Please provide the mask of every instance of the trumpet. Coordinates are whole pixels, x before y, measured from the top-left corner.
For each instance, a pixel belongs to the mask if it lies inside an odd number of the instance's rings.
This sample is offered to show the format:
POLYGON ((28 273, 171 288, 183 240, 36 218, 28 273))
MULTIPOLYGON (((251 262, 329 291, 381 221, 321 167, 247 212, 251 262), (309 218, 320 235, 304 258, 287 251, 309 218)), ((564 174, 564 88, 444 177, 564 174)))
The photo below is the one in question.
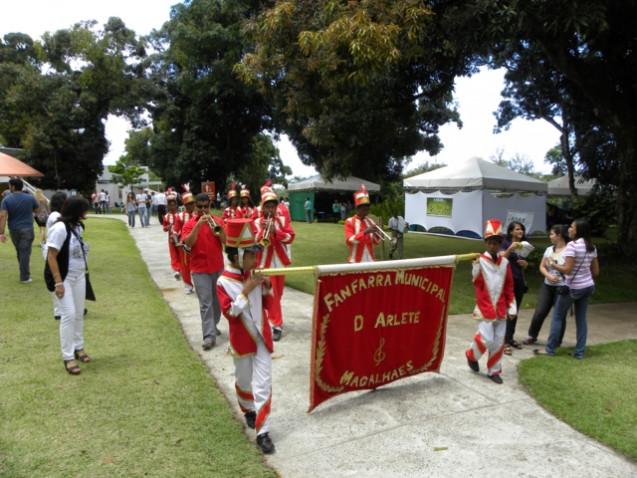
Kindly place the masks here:
POLYGON ((392 241, 392 238, 378 225, 368 216, 366 218, 374 229, 376 229, 375 235, 376 233, 379 237, 380 235, 381 240, 385 240, 392 241))
POLYGON ((217 223, 214 218, 210 215, 206 216, 208 226, 209 226, 214 235, 218 236, 221 235, 222 230, 222 226, 217 223))
POLYGON ((264 219, 264 233, 262 238, 260 242, 259 243, 261 246, 265 248, 269 246, 271 242, 270 237, 272 230, 274 226, 273 221, 274 223, 273 218, 269 217, 271 218, 264 219))

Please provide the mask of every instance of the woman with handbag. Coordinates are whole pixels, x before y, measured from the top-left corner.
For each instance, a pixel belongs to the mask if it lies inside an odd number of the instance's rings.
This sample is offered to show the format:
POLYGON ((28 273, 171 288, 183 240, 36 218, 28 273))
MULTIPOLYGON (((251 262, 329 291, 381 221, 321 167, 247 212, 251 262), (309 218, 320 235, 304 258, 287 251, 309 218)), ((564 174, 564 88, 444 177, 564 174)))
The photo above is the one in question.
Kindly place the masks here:
POLYGON ((126 211, 128 218, 128 226, 134 228, 135 226, 135 217, 137 213, 137 203, 135 194, 132 192, 127 193, 126 207, 126 211))
POLYGON ((554 355, 559 343, 560 331, 569 309, 574 306, 577 339, 573 357, 577 359, 583 359, 587 337, 587 308, 589 297, 594 293, 595 287, 594 280, 599 274, 600 269, 597 255, 597 251, 590 238, 590 226, 588 220, 584 218, 574 220, 568 230, 571 239, 563 254, 565 264, 561 265, 551 260, 550 265, 559 272, 565 275, 565 285, 558 295, 553 314, 549 339, 544 352, 535 349, 534 353, 541 355, 554 355))
MULTIPOLYGON (((565 276, 550 265, 553 261, 562 266, 565 261, 563 255, 566 245, 569 241, 567 225, 556 224, 550 228, 549 238, 552 245, 547 248, 540 263, 539 269, 544 278, 539 291, 536 307, 528 331, 528 337, 521 342, 526 345, 531 345, 536 343, 541 328, 545 320, 555 303, 559 291, 563 290, 565 276)), ((567 321, 563 321, 558 346, 561 344, 565 331, 567 321)))
POLYGON ((88 201, 81 197, 76 196, 66 200, 62 208, 61 216, 58 220, 50 229, 47 242, 47 263, 45 269, 45 280, 48 290, 53 292, 55 305, 57 311, 61 317, 59 330, 61 347, 65 370, 70 374, 75 375, 80 374, 80 368, 76 360, 87 364, 91 359, 84 350, 83 318, 85 301, 87 294, 87 279, 86 246, 81 238, 81 234, 84 226, 82 222, 90 208, 88 201))

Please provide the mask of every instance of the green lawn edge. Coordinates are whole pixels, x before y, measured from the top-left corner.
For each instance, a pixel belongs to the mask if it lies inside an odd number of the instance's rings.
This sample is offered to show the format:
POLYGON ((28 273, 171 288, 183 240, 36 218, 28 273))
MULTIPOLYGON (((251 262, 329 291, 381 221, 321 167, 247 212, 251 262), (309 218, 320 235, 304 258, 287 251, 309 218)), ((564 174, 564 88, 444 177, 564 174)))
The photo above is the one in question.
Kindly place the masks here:
POLYGON ((535 357, 520 362, 518 366, 519 380, 533 398, 546 410, 575 429, 617 451, 633 461, 637 461, 637 377, 637 340, 627 340, 590 346, 586 348, 586 356, 584 360, 577 360, 570 356, 571 349, 560 349, 555 357, 535 357))
MULTIPOLYGON (((89 304, 85 325, 86 350, 94 357, 94 363, 83 365, 81 376, 73 377, 64 372, 59 349, 58 323, 53 320, 51 301, 42 279, 43 263, 40 248, 34 245, 31 263, 33 284, 19 284, 14 248, 10 243, 0 246, 2 312, 0 320, 0 476, 16 478, 40 476, 55 477, 89 476, 93 477, 174 476, 265 477, 277 476, 275 471, 267 467, 252 438, 246 435, 241 422, 235 418, 232 408, 209 375, 205 366, 185 340, 181 327, 153 281, 123 222, 88 219, 85 239, 92 246, 89 258, 92 282, 99 301, 89 304)), ((231 357, 224 357, 232 367, 231 357)))

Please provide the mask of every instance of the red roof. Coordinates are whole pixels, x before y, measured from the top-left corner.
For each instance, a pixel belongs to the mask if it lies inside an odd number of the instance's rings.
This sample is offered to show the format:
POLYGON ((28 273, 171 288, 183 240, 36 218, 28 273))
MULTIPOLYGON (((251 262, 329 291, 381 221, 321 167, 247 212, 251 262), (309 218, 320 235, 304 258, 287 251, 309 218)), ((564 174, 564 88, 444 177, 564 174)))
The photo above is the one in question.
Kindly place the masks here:
POLYGON ((34 177, 40 177, 44 176, 43 174, 25 163, 9 155, 0 152, 0 176, 11 176, 34 177))

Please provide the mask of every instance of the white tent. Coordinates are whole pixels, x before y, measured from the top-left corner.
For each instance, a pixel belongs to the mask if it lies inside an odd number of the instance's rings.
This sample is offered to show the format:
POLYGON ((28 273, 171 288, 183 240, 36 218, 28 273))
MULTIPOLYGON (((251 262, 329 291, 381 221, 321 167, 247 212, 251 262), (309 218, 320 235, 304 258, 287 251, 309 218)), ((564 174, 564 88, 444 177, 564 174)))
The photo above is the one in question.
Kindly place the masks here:
POLYGON ((482 237, 484 224, 487 219, 496 218, 504 222, 504 226, 514 220, 521 222, 525 225, 528 233, 545 231, 546 219, 545 215, 547 184, 539 180, 510 170, 479 158, 470 159, 403 180, 405 191, 405 219, 413 227, 431 232, 454 234, 460 236, 478 238, 482 237))
POLYGON ((319 175, 317 175, 295 183, 290 183, 288 187, 288 191, 349 191, 353 192, 358 190, 363 183, 369 192, 376 192, 380 191, 380 185, 357 177, 351 176, 345 179, 341 179, 335 178, 330 181, 324 179, 319 175))
MULTIPOLYGON (((569 196, 571 195, 568 182, 568 176, 562 176, 548 182, 548 194, 554 196, 569 196)), ((579 196, 586 196, 590 195, 596 183, 596 180, 586 180, 580 176, 575 176, 575 187, 579 196)))

